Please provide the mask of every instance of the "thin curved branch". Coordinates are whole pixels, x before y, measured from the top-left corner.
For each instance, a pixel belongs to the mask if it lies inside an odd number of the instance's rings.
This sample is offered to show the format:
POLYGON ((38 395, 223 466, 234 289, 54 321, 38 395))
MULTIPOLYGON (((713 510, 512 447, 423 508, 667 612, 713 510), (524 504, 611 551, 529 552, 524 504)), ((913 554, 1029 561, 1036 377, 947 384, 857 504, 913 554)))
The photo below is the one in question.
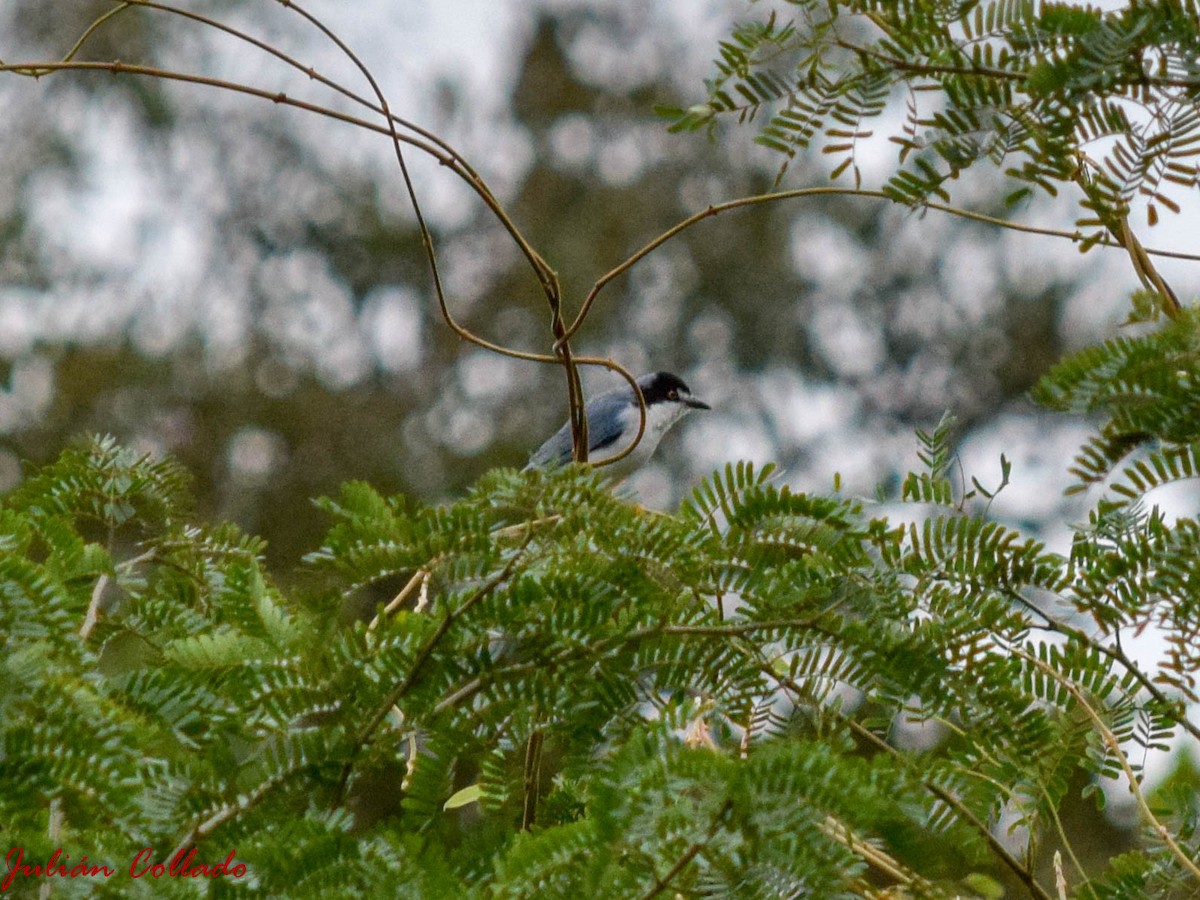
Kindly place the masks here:
MULTIPOLYGON (((0 71, 36 78, 62 71, 82 71, 105 72, 115 75, 135 75, 204 86, 246 95, 315 114, 390 137, 393 133, 393 128, 324 106, 292 97, 283 92, 275 92, 223 79, 143 65, 129 64, 118 61, 66 61, 64 62, 0 63, 0 71)), ((548 364, 562 364, 561 356, 525 351, 500 345, 473 334, 449 315, 448 322, 458 336, 492 352, 525 361, 548 364)), ((422 139, 397 132, 395 139, 424 152, 461 176, 466 177, 457 157, 422 139)), ((571 359, 575 366, 598 366, 618 373, 631 384, 636 384, 636 379, 622 366, 611 358, 582 356, 571 359)), ((632 451, 631 447, 626 453, 604 460, 602 464, 613 462, 632 451)), ((450 313, 446 307, 442 312, 444 317, 450 313)))
MULTIPOLYGON (((567 381, 569 414, 572 429, 574 458, 579 462, 586 462, 588 454, 587 424, 581 380, 565 331, 565 325, 562 314, 561 290, 556 274, 524 240, 489 191, 481 195, 493 212, 504 222, 534 268, 545 294, 551 313, 551 328, 555 340, 554 351, 564 368, 567 381)), ((483 340, 459 324, 450 313, 433 244, 432 237, 417 199, 415 189, 386 99, 370 71, 342 40, 319 19, 292 0, 276 0, 284 7, 293 10, 320 31, 356 66, 372 88, 389 128, 402 177, 419 227, 440 310, 448 326, 461 338, 496 351, 499 346, 483 340)), ((641 439, 642 428, 629 450, 641 439)))
MULTIPOLYGON (((62 71, 96 71, 119 75, 136 75, 215 88, 267 100, 278 105, 289 106, 385 135, 391 135, 387 126, 327 107, 292 97, 285 92, 271 91, 223 79, 144 65, 126 63, 119 61, 71 61, 56 62, 0 63, 0 72, 8 72, 36 79, 62 71)), ((401 135, 399 140, 425 152, 446 167, 459 171, 455 157, 442 151, 431 143, 408 135, 401 135)))
POLYGON ((1129 783, 1129 787, 1140 812, 1160 839, 1179 862, 1196 880, 1200 881, 1200 868, 1174 839, 1169 830, 1154 814, 1141 789, 1138 778, 1122 749, 1119 740, 1100 715, 1087 701, 1075 683, 1033 655, 1014 647, 1012 652, 1054 680, 1069 693, 1092 722, 1108 749, 1117 759, 1129 783))
MULTIPOLYGON (((22 64, 0 64, 0 72, 8 71, 35 77, 66 70, 105 71, 116 75, 125 74, 140 75, 217 88, 269 100, 277 104, 290 106, 389 136, 395 141, 411 145, 434 157, 448 167, 456 168, 455 158, 426 141, 396 132, 390 117, 387 125, 381 125, 322 106, 293 98, 282 92, 274 93, 247 85, 222 79, 147 66, 122 63, 118 61, 106 62, 73 62, 22 64)), ((528 361, 558 363, 560 358, 550 355, 533 353, 505 347, 478 336, 459 324, 450 313, 438 281, 436 287, 442 314, 453 331, 461 338, 498 354, 528 361)), ((423 229, 423 240, 428 230, 423 229)))
MULTIPOLYGON (((337 82, 268 43, 212 17, 152 0, 124 0, 122 8, 136 6, 181 17, 229 35, 274 57, 313 80, 335 91, 358 105, 384 116, 390 122, 412 132, 440 149, 451 161, 438 157, 440 164, 448 167, 471 187, 509 234, 529 263, 544 290, 553 279, 552 271, 507 213, 483 178, 457 149, 434 133, 412 121, 391 113, 383 102, 377 104, 337 82)), ((288 0, 276 0, 282 5, 295 11, 333 40, 342 52, 348 54, 348 49, 331 31, 312 15, 288 0)), ((351 61, 372 81, 362 64, 350 54, 351 61)), ((381 99, 377 86, 372 84, 377 97, 381 99)))
POLYGON ((1081 629, 1057 620, 1034 605, 1017 591, 1007 588, 1002 593, 1037 616, 1044 623, 1041 627, 1077 641, 1090 650, 1100 653, 1121 665, 1164 710, 1170 710, 1172 720, 1195 739, 1200 742, 1200 727, 1186 716, 1186 706, 1177 700, 1172 700, 1125 652, 1119 645, 1115 647, 1094 639, 1081 629))
MULTIPOLYGON (((903 206, 907 205, 881 190, 821 186, 749 196, 713 205, 684 219, 652 240, 598 279, 593 285, 571 326, 567 329, 565 338, 570 339, 582 325, 601 290, 652 252, 682 232, 704 220, 735 209, 786 200, 818 196, 843 196, 882 200, 903 206)), ((928 201, 921 204, 921 210, 928 209, 1018 232, 1066 239, 1074 243, 1083 243, 1089 239, 1082 232, 1043 228, 1019 223, 937 202, 928 201)), ((1142 254, 1200 262, 1200 254, 1141 248, 1142 254)), ((1125 249, 1123 244, 1113 238, 1094 241, 1095 245, 1125 249)))
MULTIPOLYGON (((932 795, 952 809, 984 839, 992 852, 1022 883, 1031 896, 1039 900, 1053 900, 1052 896, 1036 881, 1032 871, 1013 855, 1001 841, 992 833, 992 829, 954 795, 931 779, 922 777, 921 783, 932 795)), ((899 750, 848 716, 835 710, 835 714, 858 736, 872 744, 877 749, 890 755, 900 762, 907 762, 899 750)), ((776 671, 766 660, 761 660, 760 670, 778 684, 799 696, 804 696, 806 691, 790 677, 776 671)))
MULTIPOLYGON (((493 352, 533 361, 531 356, 482 339, 458 323, 449 312, 428 227, 420 209, 400 146, 401 140, 427 152, 465 181, 476 193, 509 234, 532 267, 551 308, 555 355, 551 360, 562 363, 567 370, 569 407, 578 460, 587 461, 587 428, 582 389, 577 366, 563 337, 565 329, 561 308, 561 293, 556 273, 532 247, 479 174, 469 165, 459 152, 435 134, 391 113, 385 98, 371 72, 350 49, 326 24, 291 0, 276 0, 284 7, 295 12, 324 34, 363 73, 378 101, 376 105, 269 44, 213 18, 150 0, 131 0, 97 19, 83 34, 65 60, 55 64, 1 66, 0 70, 37 77, 67 68, 94 68, 69 65, 71 58, 93 32, 114 15, 134 5, 179 16, 230 35, 270 55, 385 118, 386 128, 371 128, 392 138, 405 184, 416 215, 442 316, 457 336, 493 352), (422 137, 423 141, 397 135, 397 124, 422 137)), ((272 94, 244 85, 143 66, 131 66, 115 61, 108 68, 114 73, 143 74, 230 89, 288 104, 368 127, 368 123, 289 98, 283 93, 272 94)))
POLYGON ((70 61, 75 57, 89 39, 106 23, 133 5, 134 0, 126 0, 115 8, 97 17, 81 35, 74 45, 64 56, 62 61, 70 61))
POLYGON ((415 187, 401 145, 400 136, 396 128, 396 120, 391 114, 386 98, 371 72, 341 38, 314 16, 291 0, 277 0, 283 7, 293 10, 327 37, 338 49, 361 73, 374 93, 387 126, 402 177, 417 223, 428 264, 437 301, 444 320, 459 337, 484 347, 489 343, 458 324, 450 312, 432 239, 432 235, 417 197, 415 187))
POLYGON ((669 888, 670 884, 692 861, 704 848, 706 842, 712 839, 716 834, 723 820, 733 807, 732 799, 727 799, 717 812, 707 830, 703 841, 696 842, 690 845, 677 860, 667 874, 661 878, 655 875, 655 883, 643 896, 643 900, 651 900, 669 888))
MULTIPOLYGON (((166 13, 186 19, 227 34, 276 58, 313 80, 331 89, 357 104, 382 115, 384 110, 371 101, 296 59, 278 48, 220 20, 199 13, 152 0, 121 0, 123 7, 134 6, 166 13)), ((419 135, 451 156, 467 175, 476 180, 480 188, 487 190, 485 182, 454 147, 434 133, 411 121, 392 114, 396 124, 419 135)))
MULTIPOLYGON (((88 37, 102 24, 118 12, 134 6, 175 15, 230 35, 276 58, 313 80, 339 93, 353 102, 381 115, 386 111, 376 104, 270 44, 212 17, 152 0, 123 0, 120 7, 98 18, 87 30, 63 61, 69 61, 88 37)), ((394 122, 440 148, 453 160, 452 164, 439 158, 440 163, 449 167, 473 189, 494 214, 525 256, 544 288, 551 270, 505 211, 484 179, 454 147, 436 134, 410 120, 390 114, 394 122)), ((289 6, 317 24, 312 18, 284 0, 276 0, 285 6, 289 6)), ((45 74, 38 71, 23 74, 45 74)))
POLYGON ((345 794, 356 758, 394 706, 409 693, 421 677, 437 646, 458 619, 477 604, 488 597, 507 580, 511 577, 533 537, 534 531, 530 527, 523 542, 515 551, 503 568, 485 582, 456 608, 448 609, 434 632, 419 649, 405 677, 392 690, 354 737, 335 790, 332 807, 340 805, 345 794))
MULTIPOLYGON (((640 443, 644 435, 647 415, 645 399, 636 379, 624 369, 619 372, 632 388, 638 404, 639 420, 638 427, 633 439, 629 446, 614 455, 604 458, 592 465, 599 467, 613 464, 625 458, 633 452, 640 443)), ((582 441, 583 453, 582 462, 587 462, 586 415, 583 420, 584 429, 582 441)), ((579 446, 576 446, 577 460, 579 446)))
MULTIPOLYGON (((0 63, 0 71, 36 78, 62 71, 105 71, 114 75, 131 74, 211 87, 255 97, 320 115, 391 137, 396 141, 418 148, 458 174, 473 187, 501 222, 536 270, 549 299, 556 324, 555 355, 541 354, 506 347, 476 335, 457 322, 449 310, 440 282, 440 275, 435 277, 435 290, 443 318, 458 337, 497 354, 530 362, 562 364, 568 371, 569 405, 577 460, 587 462, 586 416, 578 365, 600 366, 619 373, 636 388, 636 379, 610 358, 574 357, 570 354, 562 318, 557 277, 528 243, 486 187, 468 174, 456 152, 447 152, 426 141, 396 132, 394 119, 385 106, 380 111, 388 117, 385 126, 317 104, 293 98, 282 92, 274 92, 217 78, 122 62, 64 61, 48 63, 0 63)), ((606 465, 621 459, 634 449, 644 433, 645 413, 643 403, 636 441, 623 452, 600 463, 606 465)), ((428 258, 433 244, 421 216, 423 239, 428 258)), ((406 183, 412 187, 404 167, 406 183)))

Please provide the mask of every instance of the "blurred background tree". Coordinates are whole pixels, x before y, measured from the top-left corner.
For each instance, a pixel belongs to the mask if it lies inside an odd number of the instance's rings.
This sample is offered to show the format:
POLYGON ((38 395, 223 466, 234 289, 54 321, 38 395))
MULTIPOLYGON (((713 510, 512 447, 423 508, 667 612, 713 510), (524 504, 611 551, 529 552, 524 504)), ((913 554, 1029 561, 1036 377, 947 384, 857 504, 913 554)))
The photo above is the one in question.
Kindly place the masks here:
MULTIPOLYGON (((496 358, 455 340, 438 319, 416 230, 386 140, 306 115, 187 85, 93 75, 0 80, 6 127, 0 135, 0 316, 6 385, 0 400, 0 481, 12 485, 22 460, 47 461, 72 434, 100 431, 154 452, 173 452, 194 473, 202 515, 231 518, 266 537, 272 560, 291 560, 319 534, 307 499, 352 476, 427 499, 452 496, 491 465, 516 465, 566 414, 560 373, 496 358)), ((1015 448, 1027 387, 1063 352, 1111 331, 1124 312, 1098 282, 1134 282, 1119 254, 1079 258, 1071 246, 928 215, 918 229, 902 209, 830 197, 748 210, 694 228, 612 285, 577 343, 582 352, 610 353, 632 370, 676 369, 717 409, 670 440, 637 483, 646 502, 668 507, 698 475, 732 458, 778 461, 797 487, 826 486, 836 470, 850 489, 868 493, 911 463, 910 430, 953 408, 981 459, 995 460, 998 445, 1014 456, 1020 495, 1044 499, 1077 430, 1015 448)), ((562 279, 569 310, 597 277, 654 235, 707 204, 768 189, 777 171, 775 156, 736 132, 714 143, 669 135, 652 107, 695 103, 716 39, 749 10, 739 4, 712 4, 701 15, 666 4, 550 3, 457 5, 455 13, 396 11, 372 3, 329 19, 379 76, 395 110, 433 126, 479 167, 562 279)), ((547 352, 546 305, 523 263, 487 211, 433 165, 413 160, 457 313, 493 340, 547 352)), ((93 36, 84 58, 136 60, 296 92, 302 78, 230 38, 150 10, 133 10, 93 36)), ((50 18, 43 3, 5 2, 0 8, 4 60, 59 57, 107 3, 82 3, 50 18)), ((355 75, 298 20, 270 3, 194 4, 348 80, 355 75)), ((997 180, 985 173, 970 176, 965 194, 973 209, 999 211, 997 180)), ((788 183, 822 183, 829 163, 803 154, 790 165, 788 183)), ((1055 498, 1022 511, 1052 512, 1055 498)), ((892 157, 862 163, 885 172, 892 157)), ((611 383, 588 372, 587 385, 611 383)))
MULTIPOLYGON (((499 358, 456 340, 438 317, 419 237, 387 141, 343 125, 190 85, 92 74, 1 80, 0 343, 7 380, 0 398, 0 487, 17 483, 23 460, 46 462, 76 433, 107 431, 142 451, 174 454, 195 477, 200 518, 232 520, 267 539, 269 559, 282 574, 327 526, 310 503, 350 477, 430 501, 457 495, 491 466, 518 465, 567 412, 560 372, 499 358)), ((1004 450, 1014 462, 1012 483, 993 508, 1037 532, 1044 521, 1069 522, 1060 490, 1085 425, 1033 412, 1024 394, 1056 358, 1117 329, 1136 281, 1122 253, 1078 255, 1072 245, 927 214, 918 225, 899 207, 831 197, 743 210, 693 228, 612 285, 575 343, 578 351, 611 355, 632 370, 675 369, 716 409, 681 429, 635 482, 649 504, 669 507, 696 478, 731 459, 778 460, 793 487, 826 489, 837 472, 849 492, 868 493, 912 466, 911 429, 931 426, 948 407, 959 416, 965 470, 980 474, 1004 450)), ((397 12, 377 3, 330 15, 330 25, 365 57, 397 111, 431 125, 482 170, 533 243, 559 273, 571 311, 599 276, 657 234, 706 205, 771 189, 779 159, 736 130, 713 142, 669 135, 654 105, 694 106, 714 44, 748 8, 717 4, 700 17, 666 3, 547 3, 455 4, 454 11, 397 12)), ((499 343, 549 352, 546 305, 526 267, 489 212, 432 162, 413 158, 419 193, 428 208, 453 307, 476 330, 499 343)), ((82 58, 132 60, 294 92, 319 90, 228 37, 148 10, 131 10, 88 42, 82 58)), ((0 6, 3 61, 57 58, 109 3, 82 3, 50 18, 43 3, 7 2, 0 6)), ((194 5, 349 80, 345 61, 274 4, 221 2, 194 5)), ((1006 213, 999 177, 971 172, 957 189, 960 202, 982 212, 1006 213)), ((788 184, 825 183, 831 164, 818 154, 799 153, 788 168, 788 184)), ((1071 200, 1038 200, 1026 216, 1071 221, 1071 200)), ((1187 242, 1188 218, 1154 230, 1156 247, 1187 242)), ((1163 265, 1182 298, 1196 295, 1196 271, 1163 265)), ((895 154, 859 160, 868 179, 889 173, 895 154)), ((1115 818, 1113 843, 1130 838, 1115 818)))

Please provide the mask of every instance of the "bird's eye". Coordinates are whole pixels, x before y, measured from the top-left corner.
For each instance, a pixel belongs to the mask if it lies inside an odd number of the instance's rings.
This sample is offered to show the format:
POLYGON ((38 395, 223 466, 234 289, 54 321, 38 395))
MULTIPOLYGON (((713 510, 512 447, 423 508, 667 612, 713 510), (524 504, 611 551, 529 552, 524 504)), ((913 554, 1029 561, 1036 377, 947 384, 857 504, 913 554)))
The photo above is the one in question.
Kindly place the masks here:
POLYGON ((679 395, 677 389, 671 389, 668 393, 668 400, 675 401, 679 399, 679 395))

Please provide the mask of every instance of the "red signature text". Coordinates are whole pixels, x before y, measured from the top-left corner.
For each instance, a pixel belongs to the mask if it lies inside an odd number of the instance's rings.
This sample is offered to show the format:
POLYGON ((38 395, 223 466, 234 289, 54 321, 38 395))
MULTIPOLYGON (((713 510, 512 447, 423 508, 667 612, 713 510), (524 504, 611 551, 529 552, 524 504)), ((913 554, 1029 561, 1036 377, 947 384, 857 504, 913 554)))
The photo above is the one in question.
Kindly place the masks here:
MULTIPOLYGON (((235 860, 236 850, 231 850, 224 861, 208 864, 195 862, 196 847, 179 850, 167 862, 154 862, 154 849, 147 847, 138 852, 129 867, 129 875, 133 878, 212 878, 229 877, 238 880, 246 875, 247 866, 235 860)), ((7 871, 0 880, 0 892, 6 892, 17 878, 110 878, 117 872, 107 865, 89 864, 86 854, 77 864, 71 865, 70 857, 58 847, 44 864, 33 864, 26 862, 23 847, 12 847, 5 857, 7 871)))
POLYGON ((0 883, 0 892, 7 891, 18 874, 24 877, 54 877, 73 878, 85 876, 110 878, 115 873, 113 869, 102 865, 88 865, 86 854, 77 865, 68 868, 69 856, 64 855, 61 848, 57 848, 44 865, 31 865, 24 862, 24 852, 22 847, 15 847, 10 850, 4 859, 9 870, 0 883))
POLYGON ((167 864, 152 862, 153 849, 146 847, 136 855, 130 867, 130 874, 134 879, 148 876, 156 879, 164 876, 189 878, 204 877, 218 878, 225 875, 237 879, 246 875, 246 865, 234 862, 236 850, 231 850, 223 862, 210 865, 194 863, 196 848, 178 851, 167 864))

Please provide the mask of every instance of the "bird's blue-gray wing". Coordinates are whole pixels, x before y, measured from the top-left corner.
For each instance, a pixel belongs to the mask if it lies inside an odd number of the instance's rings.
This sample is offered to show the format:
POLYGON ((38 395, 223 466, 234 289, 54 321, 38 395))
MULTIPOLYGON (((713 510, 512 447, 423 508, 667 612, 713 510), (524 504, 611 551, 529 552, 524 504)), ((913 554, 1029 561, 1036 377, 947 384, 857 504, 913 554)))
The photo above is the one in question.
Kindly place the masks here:
MULTIPOLYGON (((588 418, 589 458, 597 451, 602 451, 611 446, 620 438, 623 429, 624 415, 629 405, 625 390, 618 389, 601 395, 587 405, 588 418)), ((544 443, 531 457, 526 469, 555 468, 569 463, 572 458, 572 439, 569 421, 544 443)))

